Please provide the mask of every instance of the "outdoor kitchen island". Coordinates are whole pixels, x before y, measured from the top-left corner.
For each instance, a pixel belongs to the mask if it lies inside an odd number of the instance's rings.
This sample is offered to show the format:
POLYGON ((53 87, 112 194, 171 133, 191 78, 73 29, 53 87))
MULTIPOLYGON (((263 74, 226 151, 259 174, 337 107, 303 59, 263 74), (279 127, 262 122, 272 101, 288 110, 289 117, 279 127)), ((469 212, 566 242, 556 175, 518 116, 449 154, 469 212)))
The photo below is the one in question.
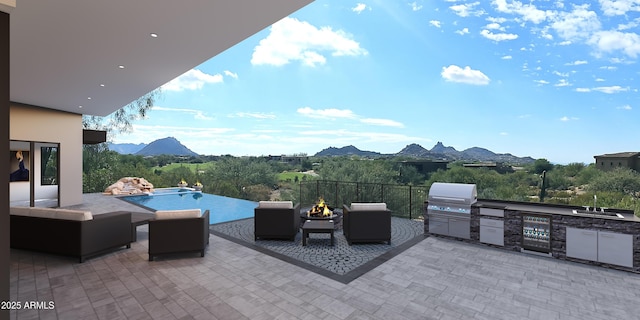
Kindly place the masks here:
POLYGON ((430 213, 430 202, 424 202, 425 234, 440 237, 489 246, 506 250, 538 255, 587 264, 640 273, 640 219, 629 210, 591 208, 540 203, 501 201, 497 200, 478 199, 470 205, 469 224, 469 237, 461 237, 443 232, 436 215, 430 213), (429 226, 435 216, 438 227, 429 226))

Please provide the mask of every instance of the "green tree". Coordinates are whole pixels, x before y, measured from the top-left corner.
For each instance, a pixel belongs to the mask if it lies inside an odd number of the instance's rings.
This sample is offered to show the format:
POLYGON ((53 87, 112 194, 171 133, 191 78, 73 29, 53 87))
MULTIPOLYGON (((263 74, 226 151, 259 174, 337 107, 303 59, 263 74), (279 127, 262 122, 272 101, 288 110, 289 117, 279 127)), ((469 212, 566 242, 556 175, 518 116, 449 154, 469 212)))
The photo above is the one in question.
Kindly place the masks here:
POLYGON ((554 165, 550 163, 547 159, 541 158, 535 160, 533 166, 533 173, 540 174, 544 171, 548 172, 552 170, 554 165))
MULTIPOLYGON (((95 145, 83 145, 83 192, 100 192, 123 176, 117 176, 124 173, 117 169, 123 169, 118 162, 120 158, 109 150, 107 143, 103 143, 95 145)), ((132 123, 134 120, 144 118, 153 105, 155 101, 160 95, 160 89, 156 89, 106 117, 90 116, 83 116, 82 122, 84 129, 89 129, 104 130, 108 133, 121 132, 129 132, 132 128, 132 123)), ((124 170, 127 172, 133 172, 132 170, 124 170)), ((149 178, 144 178, 150 181, 149 178)))

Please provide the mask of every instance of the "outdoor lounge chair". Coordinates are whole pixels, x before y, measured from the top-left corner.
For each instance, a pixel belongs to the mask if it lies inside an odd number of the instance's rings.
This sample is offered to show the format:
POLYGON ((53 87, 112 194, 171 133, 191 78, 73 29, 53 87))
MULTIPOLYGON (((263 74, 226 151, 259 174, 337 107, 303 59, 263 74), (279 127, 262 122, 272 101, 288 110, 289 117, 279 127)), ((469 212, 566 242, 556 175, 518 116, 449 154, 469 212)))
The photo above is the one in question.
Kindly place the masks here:
POLYGON ((254 234, 255 240, 262 239, 285 239, 294 240, 299 231, 300 225, 300 204, 295 205, 290 201, 260 201, 258 206, 254 210, 254 234))
POLYGON ((209 243, 209 209, 202 214, 200 209, 189 209, 187 210, 159 210, 155 212, 155 218, 149 221, 149 261, 153 261, 156 256, 163 254, 169 254, 193 252, 199 252, 202 258, 204 257, 206 248, 209 243))
POLYGON ((353 242, 377 242, 386 241, 389 245, 391 242, 391 211, 388 210, 385 203, 352 203, 350 207, 343 205, 343 233, 350 246, 353 242))

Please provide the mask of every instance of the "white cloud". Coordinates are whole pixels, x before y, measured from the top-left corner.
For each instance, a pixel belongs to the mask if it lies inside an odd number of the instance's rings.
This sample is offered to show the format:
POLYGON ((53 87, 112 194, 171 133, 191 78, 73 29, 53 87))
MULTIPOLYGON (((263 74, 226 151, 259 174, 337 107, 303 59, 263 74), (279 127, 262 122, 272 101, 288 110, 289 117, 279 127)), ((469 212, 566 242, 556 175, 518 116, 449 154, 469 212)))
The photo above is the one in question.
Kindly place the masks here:
POLYGON ((513 57, 511 55, 507 55, 502 57, 501 58, 501 59, 506 60, 511 60, 513 57))
POLYGON ((495 0, 491 2, 496 8, 496 10, 503 13, 514 14, 519 15, 525 21, 530 21, 536 24, 543 22, 548 18, 553 16, 553 11, 546 11, 537 9, 534 4, 523 4, 518 1, 509 1, 509 3, 505 0, 495 0))
POLYGON ((194 109, 182 108, 178 108, 158 107, 153 107, 152 110, 157 111, 176 112, 180 113, 184 113, 193 115, 194 119, 201 120, 210 120, 214 119, 213 117, 209 116, 206 115, 203 111, 194 109))
POLYGON ((485 28, 491 30, 496 30, 505 31, 505 28, 500 25, 499 23, 494 22, 486 25, 485 28))
POLYGON ((411 5, 412 11, 418 11, 422 9, 423 7, 422 5, 416 4, 418 3, 414 1, 415 2, 409 3, 410 7, 411 5))
POLYGON ((221 74, 217 74, 213 75, 207 74, 197 69, 192 69, 162 86, 162 90, 171 91, 198 90, 202 88, 205 84, 210 83, 223 83, 223 77, 221 74))
POLYGON ((620 15, 626 15, 628 11, 633 11, 637 12, 640 11, 640 1, 636 0, 599 0, 601 8, 605 15, 609 16, 620 15))
POLYGON ((560 117, 560 121, 566 122, 568 121, 572 121, 579 120, 579 118, 575 117, 569 117, 565 116, 561 118, 560 117))
POLYGON ((238 77, 237 73, 234 73, 228 70, 226 70, 225 69, 224 74, 227 76, 231 77, 235 79, 238 79, 238 77))
POLYGON ((302 115, 313 118, 333 119, 340 118, 355 118, 356 116, 351 110, 345 109, 337 109, 333 108, 327 109, 313 109, 309 107, 297 108, 297 112, 302 115))
POLYGON ((596 12, 589 10, 589 4, 583 4, 585 5, 574 6, 572 12, 560 12, 553 20, 551 26, 558 34, 563 39, 573 42, 580 40, 588 39, 594 32, 601 29, 601 25, 596 12))
POLYGON ((632 110, 632 107, 629 105, 623 105, 625 106, 617 107, 617 109, 626 110, 632 110))
POLYGON ((588 62, 584 60, 578 60, 571 62, 564 64, 568 66, 572 66, 588 64, 588 62))
POLYGON ((455 33, 462 35, 470 33, 468 28, 462 28, 464 29, 455 31, 455 33))
POLYGON ((545 85, 550 83, 549 81, 543 80, 534 80, 534 82, 540 85, 545 85))
POLYGON ((590 92, 591 92, 591 89, 587 88, 576 88, 576 90, 574 91, 583 93, 590 92))
POLYGON ((260 113, 252 112, 239 112, 232 114, 228 115, 228 117, 235 118, 246 118, 265 119, 275 119, 276 117, 275 115, 271 114, 260 113))
POLYGON ((450 65, 450 66, 442 68, 441 77, 446 80, 450 82, 463 83, 475 85, 487 85, 490 81, 489 77, 480 71, 476 70, 472 70, 469 66, 464 67, 464 69, 458 66, 454 65, 450 65))
POLYGON ((607 52, 620 51, 632 58, 636 58, 640 52, 640 36, 635 33, 625 33, 617 31, 600 31, 593 34, 593 36, 589 39, 588 43, 596 46, 599 51, 607 52))
POLYGON ((281 66, 294 61, 301 61, 304 65, 311 66, 326 64, 326 57, 319 52, 329 52, 333 56, 353 56, 368 55, 367 50, 363 49, 359 43, 351 39, 350 35, 341 30, 334 31, 329 27, 318 28, 306 22, 287 17, 273 24, 267 37, 261 40, 254 50, 251 61, 252 65, 268 65, 281 66))
POLYGON ((382 119, 366 118, 359 120, 363 123, 373 125, 384 126, 402 128, 405 126, 401 123, 393 120, 386 119, 382 119))
POLYGON ((604 93, 611 94, 616 93, 629 91, 629 89, 627 86, 626 88, 619 86, 607 86, 605 87, 597 87, 592 89, 592 90, 597 91, 604 93))
POLYGON ((467 17, 471 15, 476 16, 480 16, 484 14, 484 12, 482 9, 476 10, 474 8, 480 4, 480 2, 474 2, 472 3, 468 3, 455 5, 448 7, 456 14, 461 17, 467 17))
POLYGON ((558 71, 553 71, 552 74, 553 74, 560 77, 569 77, 569 73, 562 73, 558 71))
POLYGON ((480 34, 486 38, 495 41, 497 41, 514 40, 518 38, 518 34, 501 33, 497 33, 495 34, 490 31, 486 29, 485 29, 480 32, 480 34))
POLYGON ((487 17, 486 20, 492 23, 496 23, 500 24, 504 23, 508 21, 506 18, 502 17, 487 17))
POLYGON ((357 13, 358 14, 359 14, 367 8, 366 4, 360 3, 358 3, 353 9, 352 7, 352 11, 357 13))
POLYGON ((558 83, 554 84, 554 86, 559 87, 563 87, 572 85, 567 81, 569 80, 563 79, 559 79, 558 83))
POLYGON ((433 20, 429 21, 429 24, 435 27, 440 28, 441 26, 441 22, 437 20, 433 20))

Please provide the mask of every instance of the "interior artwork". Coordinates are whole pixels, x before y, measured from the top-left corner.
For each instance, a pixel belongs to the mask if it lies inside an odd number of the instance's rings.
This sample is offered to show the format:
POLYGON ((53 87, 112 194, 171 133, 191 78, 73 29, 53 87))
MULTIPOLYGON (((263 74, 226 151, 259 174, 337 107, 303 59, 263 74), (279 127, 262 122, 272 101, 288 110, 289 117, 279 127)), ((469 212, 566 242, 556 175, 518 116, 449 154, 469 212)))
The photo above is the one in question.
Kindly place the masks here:
POLYGON ((29 170, 29 166, 28 168, 30 162, 29 157, 29 151, 16 150, 18 151, 10 151, 10 182, 21 181, 29 181, 30 177, 29 170))

